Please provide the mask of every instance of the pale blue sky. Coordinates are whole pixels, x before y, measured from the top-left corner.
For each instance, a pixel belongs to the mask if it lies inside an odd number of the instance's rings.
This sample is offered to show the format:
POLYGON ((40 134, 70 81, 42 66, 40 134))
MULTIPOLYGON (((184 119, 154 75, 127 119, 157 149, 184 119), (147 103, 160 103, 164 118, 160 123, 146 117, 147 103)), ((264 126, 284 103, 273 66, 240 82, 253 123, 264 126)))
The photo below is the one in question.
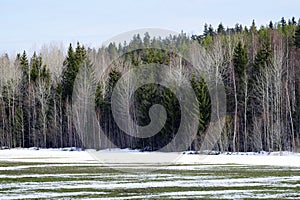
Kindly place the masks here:
POLYGON ((0 0, 0 53, 4 52, 13 53, 20 52, 24 49, 28 51, 38 50, 42 44, 57 43, 62 42, 66 44, 73 42, 79 41, 89 46, 96 47, 100 46, 104 41, 114 36, 123 32, 141 28, 156 28, 167 29, 179 32, 182 30, 188 34, 197 33, 201 33, 205 22, 212 24, 215 28, 221 21, 225 27, 233 27, 237 22, 249 26, 254 18, 258 26, 268 24, 270 20, 275 22, 279 21, 281 17, 290 18, 294 15, 298 21, 300 10, 300 0, 228 0, 104 0, 11 0, 0 0))

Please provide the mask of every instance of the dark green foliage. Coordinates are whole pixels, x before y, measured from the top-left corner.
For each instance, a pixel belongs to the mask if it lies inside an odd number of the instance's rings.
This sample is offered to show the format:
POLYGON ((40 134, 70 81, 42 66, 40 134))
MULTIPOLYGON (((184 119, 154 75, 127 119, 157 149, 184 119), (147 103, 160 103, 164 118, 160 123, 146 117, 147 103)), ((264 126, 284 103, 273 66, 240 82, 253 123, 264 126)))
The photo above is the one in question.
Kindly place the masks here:
POLYGON ((238 24, 236 24, 235 27, 235 32, 238 33, 242 32, 243 30, 243 29, 242 25, 238 24))
POLYGON ((203 34, 204 37, 208 35, 209 34, 208 30, 208 26, 205 22, 203 34))
POLYGON ((294 43, 297 48, 300 48, 300 24, 296 27, 294 39, 294 43))
POLYGON ((34 82, 39 78, 42 64, 42 59, 39 55, 39 58, 36 54, 36 52, 34 52, 33 57, 32 57, 30 65, 31 65, 31 70, 30 74, 31 80, 29 80, 34 82))
POLYGON ((292 17, 292 22, 291 20, 292 24, 292 25, 296 25, 298 23, 295 21, 295 17, 292 17))
POLYGON ((208 33, 210 36, 214 36, 215 34, 214 30, 211 24, 210 24, 208 29, 208 33))
POLYGON ((116 57, 118 53, 118 50, 115 44, 116 43, 110 43, 108 46, 108 52, 110 56, 111 59, 117 58, 116 57))
POLYGON ((95 105, 96 109, 98 109, 102 106, 103 106, 104 103, 103 90, 101 83, 98 83, 96 90, 95 99, 95 105))
POLYGON ((246 66, 248 61, 247 60, 247 53, 245 47, 243 47, 242 43, 239 41, 237 45, 234 50, 233 64, 235 68, 236 74, 237 72, 237 77, 241 79, 244 79, 245 74, 246 70, 246 66))
POLYGON ((269 26, 270 29, 273 29, 274 27, 273 23, 274 22, 270 21, 269 26))
POLYGON ((23 74, 24 80, 24 81, 26 80, 27 82, 30 74, 29 69, 29 64, 26 52, 24 51, 21 57, 19 55, 17 59, 19 59, 19 63, 20 63, 23 74))
POLYGON ((225 34, 225 29, 223 25, 222 24, 221 22, 218 26, 217 33, 220 34, 225 34))
POLYGON ((112 69, 109 74, 109 78, 107 82, 105 96, 105 101, 110 102, 111 96, 114 88, 116 84, 120 78, 121 76, 121 72, 120 72, 116 69, 112 69))
POLYGON ((264 69, 267 63, 268 64, 270 61, 271 52, 269 48, 262 48, 264 49, 260 49, 257 54, 255 58, 255 61, 253 67, 253 73, 258 74, 262 71, 263 67, 264 69))
POLYGON ((250 28, 250 32, 254 32, 253 33, 257 31, 256 24, 255 23, 255 19, 254 21, 253 19, 252 24, 250 28))
MULTIPOLYGON (((10 63, 20 70, 20 80, 11 80, 1 79, 0 110, 0 145, 28 147, 33 146, 52 147, 79 146, 83 145, 77 133, 72 116, 72 98, 74 83, 80 69, 87 60, 87 53, 91 53, 97 65, 103 61, 110 65, 105 74, 97 84, 94 101, 97 118, 101 127, 110 140, 119 147, 139 148, 145 150, 156 150, 169 143, 177 132, 180 124, 182 112, 177 95, 170 89, 157 84, 147 84, 137 89, 131 98, 130 113, 132 120, 143 127, 151 122, 149 111, 152 105, 159 104, 163 106, 167 114, 167 120, 160 132, 154 137, 143 139, 139 138, 128 135, 119 128, 113 118, 111 108, 111 95, 118 80, 130 69, 141 70, 142 65, 154 64, 172 69, 174 63, 179 64, 183 74, 187 76, 195 93, 197 102, 190 114, 196 109, 200 110, 199 122, 198 131, 194 139, 194 149, 201 144, 210 120, 212 103, 204 74, 191 75, 191 64, 184 60, 179 61, 176 49, 184 53, 188 52, 193 40, 198 42, 212 58, 209 62, 202 63, 204 68, 208 67, 213 70, 215 62, 215 50, 220 50, 222 62, 218 67, 221 73, 225 87, 227 108, 226 125, 223 131, 222 140, 227 140, 222 148, 219 142, 217 149, 230 150, 233 139, 233 122, 237 127, 237 150, 243 151, 252 150, 271 150, 269 142, 273 136, 268 129, 273 128, 274 120, 270 116, 276 112, 271 109, 273 99, 269 96, 274 93, 272 81, 266 79, 272 71, 274 57, 273 52, 282 50, 283 55, 280 99, 281 107, 282 132, 281 143, 277 141, 274 149, 282 145, 282 149, 289 150, 297 145, 290 142, 300 144, 299 123, 299 90, 299 70, 300 25, 296 23, 295 18, 286 21, 283 17, 279 22, 270 22, 268 28, 263 26, 257 29, 254 19, 249 29, 237 23, 234 28, 225 28, 221 22, 216 30, 211 25, 205 24, 203 34, 190 36, 182 32, 177 36, 171 36, 164 38, 153 38, 147 33, 142 37, 137 33, 129 43, 119 44, 112 43, 99 49, 86 49, 78 43, 76 47, 69 46, 63 65, 54 67, 61 67, 62 71, 61 77, 50 73, 49 67, 43 64, 42 56, 34 51, 33 56, 29 58, 26 52, 19 54, 13 63, 6 54, 1 57, 3 63, 10 63), (235 116, 235 97, 237 97, 237 122, 233 120, 235 116), (261 146, 254 146, 255 140, 261 141, 261 146), (285 96, 290 95, 289 103, 285 96), (162 50, 167 48, 175 51, 162 50), (292 117, 288 114, 291 109, 292 117), (233 78, 236 86, 234 89, 233 78), (292 128, 296 131, 292 134, 292 128), (270 136, 262 135, 268 133, 270 136)), ((148 80, 154 81, 167 78, 153 72, 142 76, 139 81, 148 80)), ((183 144, 184 148, 189 148, 187 144, 183 144)), ((89 67, 94 67, 92 62, 89 67)), ((178 87, 175 83, 172 87, 178 87)), ((181 92, 186 89, 180 88, 181 92)), ((93 121, 88 118, 88 122, 93 121)))
POLYGON ((75 51, 75 53, 72 46, 70 43, 67 56, 64 62, 63 77, 63 84, 62 82, 63 90, 63 95, 64 99, 72 96, 74 82, 77 75, 79 71, 79 69, 81 65, 87 58, 86 52, 85 48, 78 43, 75 51))
POLYGON ((284 17, 282 17, 280 23, 282 28, 284 28, 286 25, 286 19, 285 21, 284 17))
POLYGON ((34 82, 34 83, 38 81, 43 80, 47 82, 48 84, 50 81, 50 73, 49 69, 47 69, 46 65, 43 65, 42 67, 42 59, 41 55, 37 56, 36 52, 34 52, 33 57, 32 56, 30 64, 31 66, 30 79, 31 79, 30 81, 34 82))
POLYGON ((150 63, 165 64, 167 65, 169 61, 168 56, 168 54, 169 52, 162 50, 150 48, 145 50, 144 50, 142 54, 141 61, 144 63, 150 63))
POLYGON ((194 105, 199 108, 200 114, 200 116, 198 116, 199 120, 199 133, 203 132, 207 127, 210 120, 211 112, 211 101, 209 92, 207 86, 203 77, 200 77, 199 80, 197 78, 195 74, 192 77, 191 81, 191 85, 196 95, 198 105, 194 105))

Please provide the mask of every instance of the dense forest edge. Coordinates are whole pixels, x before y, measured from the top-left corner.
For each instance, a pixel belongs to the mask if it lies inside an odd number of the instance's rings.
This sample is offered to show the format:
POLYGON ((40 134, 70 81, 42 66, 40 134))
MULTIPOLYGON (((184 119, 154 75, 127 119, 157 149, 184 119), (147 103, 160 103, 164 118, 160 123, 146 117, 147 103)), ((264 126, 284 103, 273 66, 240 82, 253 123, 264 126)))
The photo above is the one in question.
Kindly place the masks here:
MULTIPOLYGON (((219 130, 221 135, 212 150, 241 152, 254 151, 300 151, 300 18, 297 22, 294 18, 287 20, 283 18, 276 23, 270 22, 268 26, 257 27, 254 20, 249 28, 238 23, 234 28, 226 28, 220 23, 216 29, 210 25, 205 24, 203 34, 189 36, 184 32, 164 38, 155 38, 146 33, 142 36, 138 34, 134 36, 130 42, 121 44, 110 43, 108 46, 97 49, 83 46, 78 42, 75 47, 70 44, 66 52, 62 47, 54 46, 45 46, 29 58, 26 51, 11 57, 7 54, 0 55, 0 147, 14 148, 19 147, 26 148, 30 147, 57 148, 69 147, 96 148, 108 147, 97 134, 98 129, 88 128, 94 136, 88 139, 79 134, 74 120, 72 106, 73 89, 78 74, 81 68, 86 68, 94 77, 89 80, 95 87, 94 97, 89 97, 93 102, 97 120, 96 125, 100 127, 112 143, 118 147, 156 151, 171 142, 179 127, 182 112, 176 95, 168 88, 155 84, 148 84, 136 90, 132 99, 131 112, 132 120, 141 126, 149 125, 150 119, 148 113, 151 105, 158 103, 165 107, 167 119, 161 131, 156 135, 150 138, 133 137, 123 132, 114 121, 111 108, 111 96, 117 82, 130 68, 138 69, 140 65, 155 63, 182 70, 182 75, 188 79, 196 95, 199 111, 199 126, 191 141, 179 141, 181 150, 199 150, 205 137, 206 131, 211 120, 211 108, 212 104, 206 79, 215 80, 206 74, 198 74, 193 72, 191 64, 174 52, 169 52, 164 49, 178 49, 182 52, 199 51, 194 55, 201 55, 200 64, 209 74, 219 74, 225 88, 226 96, 226 115, 224 116, 225 126, 219 130), (192 49, 195 42, 200 48, 192 49)), ((144 78, 149 79, 153 75, 147 74, 144 78)))

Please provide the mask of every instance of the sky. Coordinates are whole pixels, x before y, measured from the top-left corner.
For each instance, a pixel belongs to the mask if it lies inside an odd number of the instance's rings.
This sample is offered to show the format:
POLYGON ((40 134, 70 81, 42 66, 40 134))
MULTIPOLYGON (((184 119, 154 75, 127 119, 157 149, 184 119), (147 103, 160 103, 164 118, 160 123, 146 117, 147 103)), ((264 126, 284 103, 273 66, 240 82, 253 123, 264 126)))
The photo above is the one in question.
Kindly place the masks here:
POLYGON ((202 33, 203 29, 204 23, 211 24, 216 28, 220 22, 226 27, 233 27, 237 23, 245 25, 249 27, 254 18, 257 26, 268 24, 271 19, 274 23, 280 21, 281 17, 288 19, 294 16, 298 21, 300 10, 300 0, 180 0, 0 0, 0 53, 18 53, 24 50, 31 52, 39 49, 43 44, 62 44, 66 45, 78 41, 90 47, 100 47, 104 42, 115 36, 124 32, 145 28, 155 28, 171 30, 177 32, 182 30, 190 35, 202 33))

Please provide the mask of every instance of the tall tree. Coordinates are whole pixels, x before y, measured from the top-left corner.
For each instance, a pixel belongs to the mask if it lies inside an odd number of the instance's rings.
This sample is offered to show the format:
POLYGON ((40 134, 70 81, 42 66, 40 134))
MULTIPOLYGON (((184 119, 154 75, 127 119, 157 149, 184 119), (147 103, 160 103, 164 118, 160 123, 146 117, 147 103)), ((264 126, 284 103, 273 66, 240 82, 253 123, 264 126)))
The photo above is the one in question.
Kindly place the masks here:
POLYGON ((300 48, 300 24, 296 27, 294 39, 294 43, 297 48, 300 48))
MULTIPOLYGON (((235 83, 234 86, 235 106, 234 117, 235 125, 235 129, 233 137, 233 149, 234 151, 238 150, 239 152, 239 148, 240 147, 236 148, 236 144, 240 145, 240 141, 242 141, 241 139, 237 140, 238 134, 239 133, 240 133, 245 130, 241 129, 237 130, 238 126, 238 124, 241 124, 242 119, 241 115, 242 113, 246 113, 246 111, 242 111, 242 109, 239 109, 239 105, 244 105, 248 102, 245 102, 247 94, 247 89, 245 84, 243 83, 246 83, 246 66, 248 61, 247 60, 247 53, 241 42, 242 41, 239 41, 234 50, 233 61, 234 70, 233 71, 233 79, 235 83)), ((249 139, 245 136, 244 140, 248 140, 249 139)), ((248 135, 245 132, 244 135, 248 135)), ((246 108, 246 106, 243 107, 246 108)))

